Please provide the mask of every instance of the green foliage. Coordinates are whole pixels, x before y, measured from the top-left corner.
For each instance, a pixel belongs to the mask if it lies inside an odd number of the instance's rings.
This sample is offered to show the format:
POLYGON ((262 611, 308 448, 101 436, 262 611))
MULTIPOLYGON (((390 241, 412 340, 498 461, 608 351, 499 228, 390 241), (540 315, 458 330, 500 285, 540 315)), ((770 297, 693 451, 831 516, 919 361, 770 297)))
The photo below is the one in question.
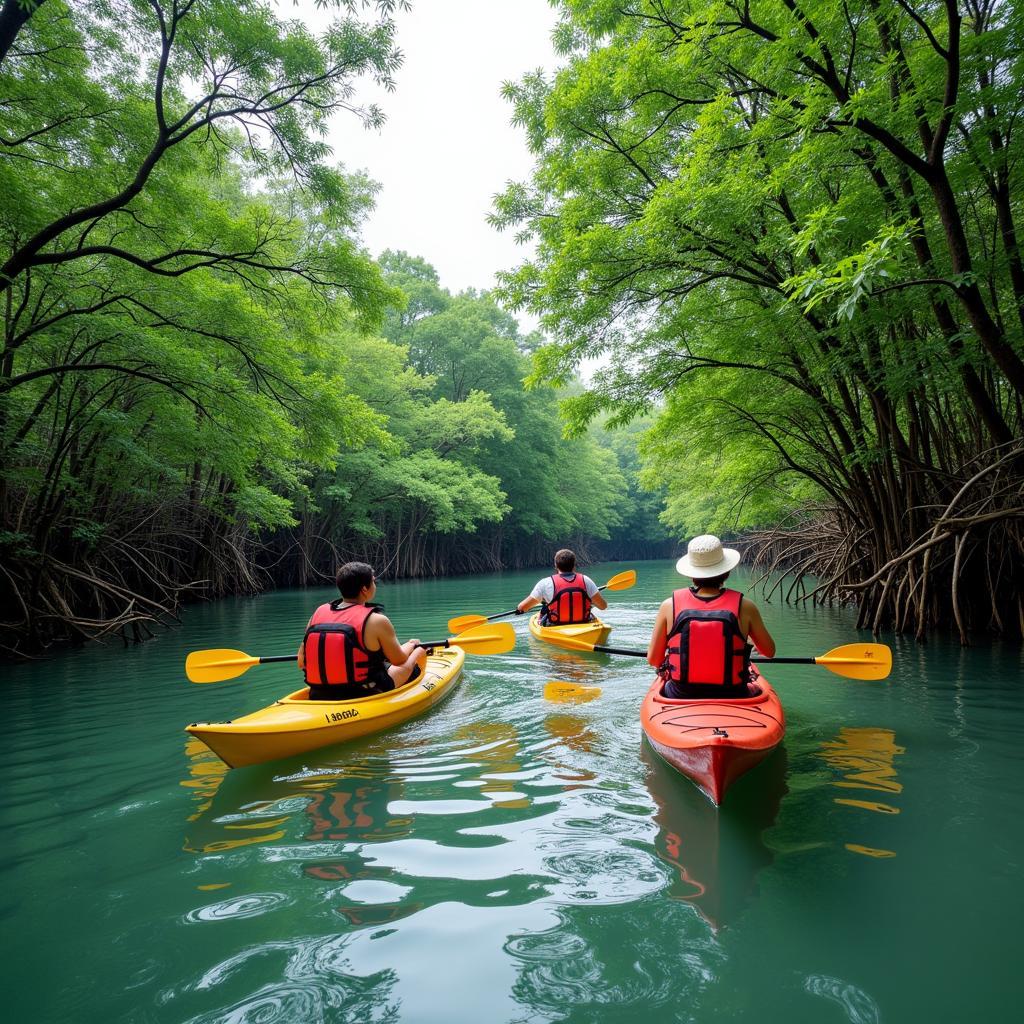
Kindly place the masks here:
POLYGON ((680 534, 744 529, 779 522, 793 507, 826 501, 888 543, 904 529, 913 532, 929 486, 943 491, 951 461, 1019 435, 1024 379, 1024 265, 1005 229, 1020 218, 1021 24, 1017 3, 977 7, 948 23, 948 7, 922 1, 894 7, 863 0, 851 4, 650 0, 628 5, 602 0, 561 0, 557 44, 568 60, 553 79, 534 74, 504 88, 538 163, 531 181, 511 184, 496 200, 491 222, 535 243, 535 256, 501 277, 501 298, 540 317, 553 339, 535 353, 530 383, 565 386, 585 359, 602 364, 585 391, 562 403, 572 437, 603 418, 616 427, 654 410, 657 421, 643 442, 644 482, 668 492, 664 522, 680 534))
MULTIPOLYGON (((453 296, 440 287, 435 271, 422 260, 402 253, 385 253, 380 260, 389 284, 403 289, 407 304, 389 314, 384 329, 387 340, 346 336, 340 344, 348 386, 379 415, 392 444, 342 453, 336 471, 314 488, 314 499, 323 519, 321 531, 339 537, 392 539, 393 547, 408 529, 444 534, 476 532, 485 523, 500 524, 506 554, 577 540, 609 538, 629 514, 628 486, 616 453, 585 434, 571 440, 564 438, 556 391, 546 385, 525 391, 522 383, 530 365, 525 353, 535 341, 522 338, 514 320, 500 309, 489 295, 468 292, 453 296)), ((636 450, 622 439, 622 450, 636 450)))
MULTIPOLYGON (((369 127, 381 124, 381 110, 359 104, 355 86, 366 78, 391 89, 399 61, 392 16, 404 0, 322 0, 337 18, 319 35, 262 0, 211 0, 187 5, 148 0, 105 0, 89 4, 47 0, 0 27, 0 342, 0 542, 11 567, 0 585, 0 620, 43 643, 56 621, 82 633, 135 623, 152 593, 173 607, 179 589, 200 580, 210 594, 260 586, 252 568, 255 545, 282 545, 280 578, 304 579, 347 547, 377 543, 399 553, 492 529, 479 545, 514 547, 606 536, 622 518, 626 484, 614 453, 586 437, 564 439, 555 389, 522 387, 537 336, 523 339, 513 318, 484 293, 449 294, 425 261, 397 252, 373 262, 359 242, 359 231, 377 185, 336 165, 324 138, 330 116, 346 112, 369 127)), ((414 557, 389 564, 395 571, 421 571, 414 557)))
POLYGON ((376 186, 335 166, 322 137, 330 114, 347 109, 368 124, 379 123, 380 111, 355 106, 354 82, 364 75, 388 87, 398 63, 390 3, 338 2, 338 20, 319 37, 257 1, 169 4, 124 0, 77 4, 46 0, 0 40, 0 297, 3 331, 0 347, 0 526, 13 545, 0 597, 4 622, 42 642, 63 618, 78 632, 136 619, 153 595, 173 606, 176 588, 201 578, 211 594, 253 585, 246 536, 293 526, 312 474, 333 467, 339 450, 387 443, 381 421, 346 383, 332 340, 338 330, 371 331, 401 298, 362 249, 356 236, 376 186))

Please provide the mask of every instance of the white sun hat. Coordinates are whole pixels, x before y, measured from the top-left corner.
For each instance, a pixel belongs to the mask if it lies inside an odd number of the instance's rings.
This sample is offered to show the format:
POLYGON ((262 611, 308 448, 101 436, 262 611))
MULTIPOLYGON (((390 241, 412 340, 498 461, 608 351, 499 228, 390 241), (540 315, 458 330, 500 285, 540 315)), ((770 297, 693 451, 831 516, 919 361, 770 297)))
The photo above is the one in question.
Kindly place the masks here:
POLYGON ((691 540, 688 545, 686 554, 677 561, 676 570, 682 575, 696 579, 712 578, 728 572, 737 566, 741 559, 740 553, 734 549, 724 548, 719 538, 712 535, 701 535, 691 540))

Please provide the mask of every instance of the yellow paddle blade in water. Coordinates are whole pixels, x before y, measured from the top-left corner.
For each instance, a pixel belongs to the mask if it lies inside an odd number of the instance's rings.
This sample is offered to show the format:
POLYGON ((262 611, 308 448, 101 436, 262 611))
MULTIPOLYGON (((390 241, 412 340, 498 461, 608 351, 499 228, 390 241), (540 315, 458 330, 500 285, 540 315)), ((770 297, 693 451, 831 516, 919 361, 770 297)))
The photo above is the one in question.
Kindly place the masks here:
POLYGON ((497 624, 484 622, 486 623, 473 627, 449 638, 448 642, 450 646, 458 646, 470 653, 485 655, 505 653, 512 650, 515 644, 516 636, 512 626, 506 623, 497 624))
POLYGON ((868 680, 880 680, 889 677, 892 665, 892 654, 890 648, 884 644, 870 643, 854 643, 835 648, 824 655, 815 658, 814 662, 827 668, 834 673, 849 678, 868 680))
POLYGON ((243 674, 254 665, 258 664, 260 660, 241 651, 230 649, 212 649, 189 653, 187 657, 185 667, 186 674, 189 680, 195 683, 211 683, 233 679, 243 674))
POLYGON ((594 699, 600 696, 602 691, 600 687, 582 685, 564 681, 552 680, 545 685, 544 694, 545 699, 563 703, 583 703, 594 699))

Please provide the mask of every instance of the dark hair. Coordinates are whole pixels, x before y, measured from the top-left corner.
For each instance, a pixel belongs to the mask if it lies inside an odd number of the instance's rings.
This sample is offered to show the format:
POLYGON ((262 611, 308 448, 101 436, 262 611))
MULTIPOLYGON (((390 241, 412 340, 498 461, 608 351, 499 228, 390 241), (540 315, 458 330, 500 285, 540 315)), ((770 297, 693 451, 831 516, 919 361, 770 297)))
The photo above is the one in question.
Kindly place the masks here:
POLYGON ((556 568, 563 572, 570 572, 574 570, 576 563, 576 557, 574 552, 569 549, 561 549, 555 553, 554 560, 556 568))
POLYGON ((714 577, 698 579, 699 578, 692 578, 693 585, 698 589, 702 588, 717 589, 721 588, 723 583, 729 577, 729 571, 714 577))
POLYGON ((362 589, 371 585, 375 577, 374 570, 370 565, 360 562, 350 562, 341 566, 337 571, 336 582, 342 597, 348 599, 357 597, 362 589))

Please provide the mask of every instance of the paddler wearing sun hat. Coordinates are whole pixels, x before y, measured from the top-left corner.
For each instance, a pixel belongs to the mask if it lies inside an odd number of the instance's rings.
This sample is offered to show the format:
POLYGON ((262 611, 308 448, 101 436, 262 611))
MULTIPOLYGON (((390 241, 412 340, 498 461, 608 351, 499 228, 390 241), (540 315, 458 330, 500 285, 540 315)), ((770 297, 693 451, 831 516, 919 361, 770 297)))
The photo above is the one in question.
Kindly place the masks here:
POLYGON ((752 645, 765 657, 774 657, 776 644, 764 625, 758 608, 739 592, 722 586, 729 574, 741 562, 739 551, 723 547, 719 537, 701 534, 690 541, 686 553, 676 564, 676 571, 692 580, 692 587, 677 590, 660 605, 648 649, 648 662, 658 670, 664 682, 663 695, 671 699, 713 697, 717 699, 747 697, 752 645))

